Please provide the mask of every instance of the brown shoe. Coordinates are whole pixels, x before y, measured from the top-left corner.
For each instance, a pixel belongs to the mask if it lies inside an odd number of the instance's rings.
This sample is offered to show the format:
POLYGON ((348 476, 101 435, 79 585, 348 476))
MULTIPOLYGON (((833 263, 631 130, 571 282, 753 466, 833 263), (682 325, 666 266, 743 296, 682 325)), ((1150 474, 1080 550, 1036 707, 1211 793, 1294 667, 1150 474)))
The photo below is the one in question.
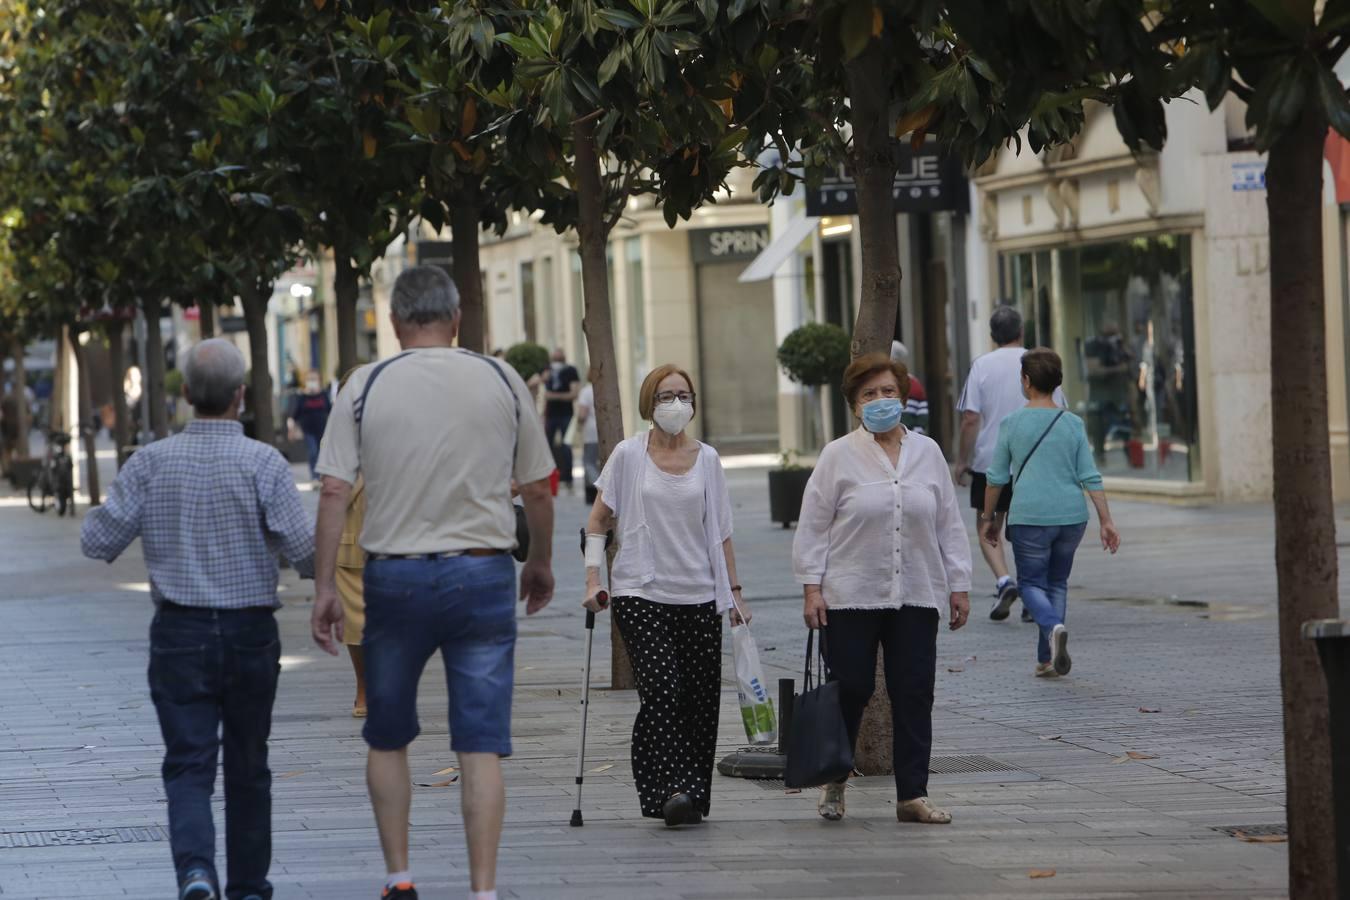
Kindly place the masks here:
POLYGON ((1035 670, 1035 676, 1041 678, 1055 678, 1059 677, 1059 673, 1054 668, 1052 663, 1037 663, 1035 670))
POLYGON ((896 809, 898 822, 916 822, 926 824, 950 824, 953 816, 947 811, 938 808, 925 796, 898 803, 896 809))
POLYGON ((821 794, 818 804, 818 812, 821 817, 830 821, 840 821, 845 815, 845 790, 848 785, 844 782, 824 785, 821 790, 821 794))

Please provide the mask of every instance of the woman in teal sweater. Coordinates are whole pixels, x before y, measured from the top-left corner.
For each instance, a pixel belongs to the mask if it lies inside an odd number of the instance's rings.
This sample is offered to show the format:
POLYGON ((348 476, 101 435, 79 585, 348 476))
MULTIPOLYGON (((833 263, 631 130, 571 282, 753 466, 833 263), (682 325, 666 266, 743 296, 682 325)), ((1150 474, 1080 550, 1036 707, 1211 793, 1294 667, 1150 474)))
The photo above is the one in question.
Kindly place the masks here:
POLYGON ((1042 348, 1029 351, 1021 358, 1022 386, 1029 405, 1005 418, 1001 424, 993 461, 987 473, 987 490, 981 525, 983 540, 996 547, 1000 538, 995 512, 1001 488, 1011 480, 1014 485, 1012 505, 1008 515, 1008 536, 1013 547, 1022 599, 1039 627, 1037 677, 1067 675, 1071 668, 1066 621, 1068 580, 1076 550, 1084 535, 1089 517, 1084 495, 1086 491, 1097 511, 1102 547, 1115 554, 1121 539, 1112 521, 1104 489, 1081 418, 1057 407, 1051 397, 1063 380, 1062 360, 1054 351, 1042 348))

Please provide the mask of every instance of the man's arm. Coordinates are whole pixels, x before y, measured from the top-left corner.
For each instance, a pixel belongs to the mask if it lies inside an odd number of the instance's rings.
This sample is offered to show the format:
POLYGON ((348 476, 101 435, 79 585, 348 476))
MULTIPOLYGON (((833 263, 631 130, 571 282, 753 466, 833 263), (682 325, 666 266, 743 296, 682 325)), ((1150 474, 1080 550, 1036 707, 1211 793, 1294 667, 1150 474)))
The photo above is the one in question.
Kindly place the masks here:
POLYGON ((971 462, 977 437, 979 432, 981 418, 980 413, 965 409, 962 414, 960 429, 960 438, 956 469, 957 482, 962 484, 962 480, 971 469, 971 462))
POLYGON ((144 500, 144 486, 140 477, 145 458, 142 451, 132 457, 110 487, 105 502, 87 513, 81 526, 81 548, 84 555, 89 558, 113 562, 140 533, 144 500))
POLYGON ((337 655, 342 633, 343 614, 336 583, 337 558, 353 484, 331 475, 324 475, 315 528, 314 560, 316 589, 315 604, 311 621, 312 635, 317 644, 330 654, 337 655))
POLYGON ((313 531, 303 507, 290 469, 278 452, 271 455, 267 475, 261 486, 260 496, 266 530, 278 538, 285 557, 302 577, 312 577, 314 570, 314 546, 313 531))
POLYGON ((520 576, 521 598, 527 602, 527 615, 532 615, 545 607, 553 599, 554 579, 551 569, 554 518, 553 501, 549 479, 545 478, 520 485, 520 494, 523 500, 530 539, 529 553, 520 576))

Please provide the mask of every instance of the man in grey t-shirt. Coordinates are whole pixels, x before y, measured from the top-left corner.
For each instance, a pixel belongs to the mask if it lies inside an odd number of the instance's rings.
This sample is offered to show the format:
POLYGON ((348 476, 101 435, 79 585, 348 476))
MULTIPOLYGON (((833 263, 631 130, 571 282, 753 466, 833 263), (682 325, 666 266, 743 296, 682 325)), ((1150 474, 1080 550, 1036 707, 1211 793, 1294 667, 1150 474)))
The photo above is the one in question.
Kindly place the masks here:
POLYGON ((514 670, 516 573, 510 553, 516 544, 510 482, 518 483, 530 532, 529 556, 520 574, 519 595, 532 615, 551 600, 552 498, 548 480, 555 464, 526 384, 510 365, 454 347, 460 320, 457 291, 444 270, 423 265, 402 272, 393 289, 390 313, 404 353, 354 372, 331 412, 316 468, 324 478, 316 531, 316 599, 312 622, 315 641, 335 654, 343 620, 334 574, 350 491, 359 473, 364 478, 367 506, 359 542, 366 554, 364 650, 368 713, 363 735, 370 748, 367 778, 388 870, 384 900, 417 900, 408 860, 408 814, 412 793, 406 749, 419 732, 415 691, 428 659, 440 649, 446 672, 452 750, 458 754, 471 883, 475 896, 495 897, 496 858, 505 804, 500 758, 511 754, 510 715, 514 670))

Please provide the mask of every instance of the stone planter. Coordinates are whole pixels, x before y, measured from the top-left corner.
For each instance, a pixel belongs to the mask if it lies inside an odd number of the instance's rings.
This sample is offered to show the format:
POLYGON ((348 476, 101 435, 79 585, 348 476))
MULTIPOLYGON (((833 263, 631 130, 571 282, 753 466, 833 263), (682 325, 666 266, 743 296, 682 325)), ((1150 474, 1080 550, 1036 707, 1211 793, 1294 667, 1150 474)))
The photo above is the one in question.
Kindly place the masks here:
POLYGON ((771 521, 781 523, 785 530, 798 520, 804 491, 813 471, 811 468, 773 469, 768 474, 771 521))

